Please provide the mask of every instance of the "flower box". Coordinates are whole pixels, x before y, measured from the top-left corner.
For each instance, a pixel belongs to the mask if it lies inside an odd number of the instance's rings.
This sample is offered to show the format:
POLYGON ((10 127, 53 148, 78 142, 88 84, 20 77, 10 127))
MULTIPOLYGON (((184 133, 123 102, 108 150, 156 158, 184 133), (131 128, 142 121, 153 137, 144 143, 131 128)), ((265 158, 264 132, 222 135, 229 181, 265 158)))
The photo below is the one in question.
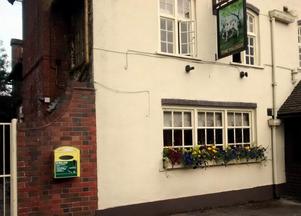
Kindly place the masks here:
POLYGON ((210 166, 219 166, 223 165, 225 166, 235 164, 258 163, 266 160, 265 151, 267 150, 261 146, 243 146, 229 147, 225 149, 214 147, 216 146, 208 146, 204 147, 198 146, 197 147, 183 148, 165 148, 163 152, 163 169, 188 168, 202 168, 210 166))

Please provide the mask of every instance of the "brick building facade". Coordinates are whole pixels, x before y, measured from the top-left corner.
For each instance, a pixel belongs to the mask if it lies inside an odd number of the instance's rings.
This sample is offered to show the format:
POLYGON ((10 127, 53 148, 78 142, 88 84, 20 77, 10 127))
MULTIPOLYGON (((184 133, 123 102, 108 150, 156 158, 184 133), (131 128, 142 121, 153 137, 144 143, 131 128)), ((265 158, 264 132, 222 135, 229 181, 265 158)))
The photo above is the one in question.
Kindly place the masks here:
POLYGON ((40 0, 42 1, 28 0, 23 2, 23 34, 24 40, 22 96, 23 123, 18 125, 18 153, 17 157, 18 181, 18 215, 93 215, 97 206, 96 144, 95 113, 95 92, 90 80, 91 67, 88 47, 90 46, 87 42, 80 47, 75 47, 74 31, 81 33, 80 37, 89 31, 89 19, 87 11, 91 10, 89 1, 78 0, 74 1, 40 0), (53 150, 62 146, 68 146, 77 147, 81 153, 81 174, 80 178, 60 179, 54 179, 53 166, 53 150), (81 26, 73 26, 74 23, 81 23, 81 26))
MULTIPOLYGON (((113 1, 109 0, 23 0, 24 51, 22 65, 22 122, 18 126, 18 209, 21 216, 36 215, 160 215, 206 207, 230 205, 246 202, 266 200, 278 196, 280 190, 296 176, 286 173, 285 161, 288 139, 284 136, 287 129, 278 119, 277 111, 300 79, 297 33, 301 26, 295 15, 301 14, 299 0, 262 1, 254 0, 229 1, 191 0, 113 1), (215 9, 221 10, 229 2, 241 2, 241 8, 247 21, 247 49, 217 60, 217 38, 228 41, 223 32, 218 33, 215 9), (78 147, 81 152, 80 178, 53 179, 53 151, 60 146, 78 147), (219 161, 214 157, 209 158, 208 169, 185 169, 193 165, 184 163, 186 149, 190 152, 213 152, 215 148, 215 155, 241 150, 259 149, 263 151, 262 160, 251 161, 246 158, 231 159, 231 166, 224 166, 230 161, 219 161), (179 163, 174 165, 166 152, 178 152, 179 163)), ((226 34, 233 34, 234 29, 228 29, 226 34)))

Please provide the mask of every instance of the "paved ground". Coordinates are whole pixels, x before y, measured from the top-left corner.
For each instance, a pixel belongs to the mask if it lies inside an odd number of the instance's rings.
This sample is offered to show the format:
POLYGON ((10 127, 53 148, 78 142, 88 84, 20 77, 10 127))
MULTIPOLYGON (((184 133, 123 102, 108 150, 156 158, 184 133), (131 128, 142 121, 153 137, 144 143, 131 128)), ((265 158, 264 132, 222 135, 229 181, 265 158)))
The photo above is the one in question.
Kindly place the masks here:
POLYGON ((178 214, 170 215, 173 216, 301 216, 301 203, 293 201, 285 200, 274 200, 276 201, 271 201, 259 203, 251 203, 243 205, 234 206, 221 208, 210 209, 193 212, 178 214))

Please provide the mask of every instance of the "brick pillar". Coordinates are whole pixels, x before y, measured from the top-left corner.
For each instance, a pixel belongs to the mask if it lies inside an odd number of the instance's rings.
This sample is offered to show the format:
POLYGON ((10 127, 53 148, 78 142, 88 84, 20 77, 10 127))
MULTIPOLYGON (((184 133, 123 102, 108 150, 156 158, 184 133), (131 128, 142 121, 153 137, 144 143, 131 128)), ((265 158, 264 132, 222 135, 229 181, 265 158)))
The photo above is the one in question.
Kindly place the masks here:
POLYGON ((82 83, 74 83, 68 89, 57 106, 56 110, 45 119, 40 121, 37 119, 35 124, 27 122, 19 124, 18 131, 18 149, 17 153, 18 157, 17 167, 18 171, 18 216, 37 216, 58 215, 56 216, 68 215, 77 216, 94 215, 97 208, 97 183, 96 160, 96 130, 95 107, 95 94, 94 89, 85 87, 82 83), (63 179, 53 179, 53 150, 58 147, 67 145, 79 148, 81 153, 81 176, 77 178, 63 179))

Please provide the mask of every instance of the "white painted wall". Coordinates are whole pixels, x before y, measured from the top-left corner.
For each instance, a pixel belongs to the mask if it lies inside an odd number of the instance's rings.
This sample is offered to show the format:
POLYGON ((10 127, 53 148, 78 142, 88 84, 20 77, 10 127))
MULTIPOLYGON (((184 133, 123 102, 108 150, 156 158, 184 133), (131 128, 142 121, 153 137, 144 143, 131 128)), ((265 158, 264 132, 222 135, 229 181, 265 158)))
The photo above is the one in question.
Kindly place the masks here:
MULTIPOLYGON (((243 189, 272 184, 271 151, 271 136, 266 109, 272 107, 271 72, 271 55, 269 10, 276 9, 282 10, 283 5, 295 10, 301 9, 301 3, 297 0, 286 1, 282 0, 272 1, 253 0, 249 2, 260 9, 260 31, 261 69, 248 67, 197 62, 189 59, 155 55, 159 50, 159 22, 158 5, 159 1, 155 0, 95 0, 93 5, 94 25, 94 73, 96 92, 97 135, 98 159, 98 173, 99 207, 101 209, 139 203, 220 192, 243 189), (247 102, 257 103, 256 117, 257 143, 268 148, 268 161, 263 164, 241 165, 225 167, 214 167, 206 169, 162 171, 162 162, 163 134, 162 130, 163 118, 161 98, 171 98, 201 100, 247 102), (243 79, 239 78, 239 70, 247 71, 250 77, 243 79), (183 70, 188 63, 196 68, 188 74, 183 70), (134 52, 130 50, 140 51, 144 53, 134 52)), ((196 0, 198 40, 198 58, 203 60, 214 61, 216 49, 216 17, 212 15, 211 0, 196 0)), ((298 63, 297 46, 297 24, 285 25, 276 23, 277 45, 277 66, 296 68, 298 63)), ((277 68, 277 108, 283 103, 294 87, 291 81, 291 74, 289 70, 277 68)), ((278 174, 277 183, 285 182, 284 164, 283 127, 277 129, 277 154, 278 174)), ((230 63, 231 58, 224 58, 218 62, 230 63)))

